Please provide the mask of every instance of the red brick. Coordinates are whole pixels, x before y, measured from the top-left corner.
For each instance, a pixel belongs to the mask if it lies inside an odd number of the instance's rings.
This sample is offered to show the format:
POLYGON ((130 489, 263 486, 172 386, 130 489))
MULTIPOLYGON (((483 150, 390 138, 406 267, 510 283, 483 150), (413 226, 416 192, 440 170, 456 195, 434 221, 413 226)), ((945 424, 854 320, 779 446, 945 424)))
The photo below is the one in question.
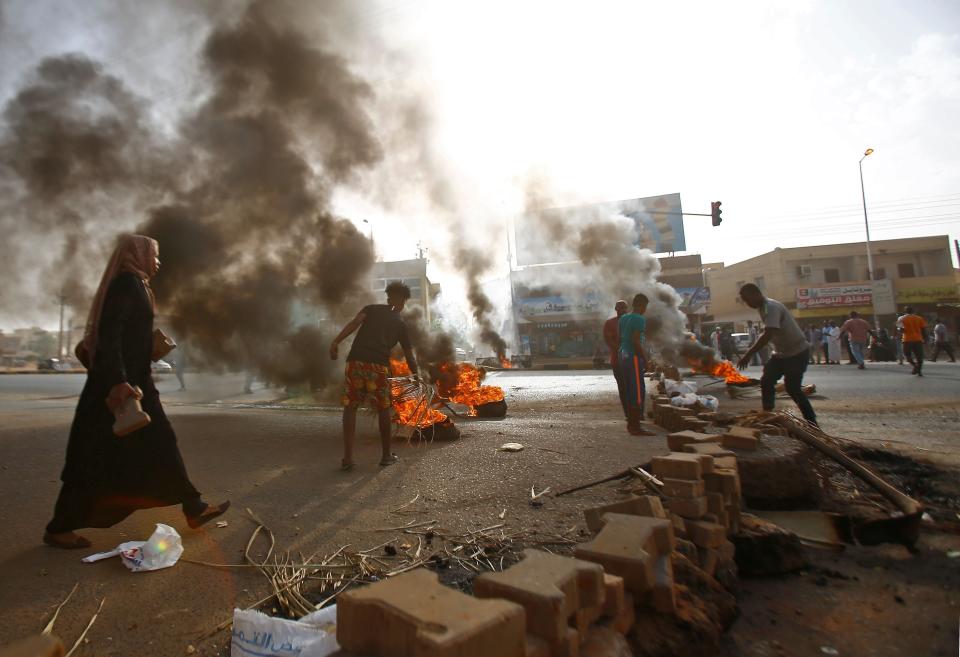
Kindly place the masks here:
POLYGON ((526 631, 543 639, 556 651, 566 639, 566 628, 572 622, 578 623, 578 630, 582 631, 599 616, 604 597, 603 569, 596 564, 536 550, 527 549, 521 562, 502 572, 482 574, 474 580, 474 593, 479 598, 502 598, 521 605, 526 613, 526 631), (582 618, 572 619, 580 613, 582 618))
POLYGON ((720 547, 726 539, 726 528, 719 524, 696 520, 686 520, 686 526, 687 538, 699 547, 714 548, 720 547))
POLYGON ((667 554, 672 551, 674 540, 672 524, 669 520, 607 513, 607 523, 593 541, 578 545, 575 549, 575 557, 601 564, 606 572, 623 578, 626 590, 640 595, 653 587, 654 581, 653 564, 659 554, 667 554))
POLYGON ((707 498, 704 496, 693 498, 670 498, 666 503, 667 508, 672 512, 685 519, 697 519, 702 517, 707 511, 707 498))
POLYGON ((485 657, 491 655, 510 657, 525 657, 527 647, 524 608, 507 600, 480 600, 440 584, 435 574, 423 568, 340 594, 337 607, 337 640, 344 650, 368 654, 372 657, 485 657))
POLYGON ((705 492, 705 486, 702 479, 693 480, 662 478, 663 486, 662 491, 664 495, 671 497, 688 498, 692 498, 704 496, 705 492))
POLYGON ((590 531, 595 533, 601 529, 604 523, 603 516, 608 513, 616 513, 652 517, 665 518, 666 514, 660 501, 656 496, 637 496, 618 502, 584 510, 584 515, 587 526, 590 531))

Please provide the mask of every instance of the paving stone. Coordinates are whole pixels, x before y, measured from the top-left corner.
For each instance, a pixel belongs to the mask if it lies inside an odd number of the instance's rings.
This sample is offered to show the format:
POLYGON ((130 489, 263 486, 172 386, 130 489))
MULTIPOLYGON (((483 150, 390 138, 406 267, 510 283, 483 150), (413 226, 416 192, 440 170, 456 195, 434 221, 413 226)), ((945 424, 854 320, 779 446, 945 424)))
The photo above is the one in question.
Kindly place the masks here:
POLYGON ((636 622, 635 597, 630 593, 625 593, 624 600, 624 606, 620 614, 615 617, 604 618, 600 621, 600 625, 613 629, 622 634, 627 634, 636 622))
POLYGON ((724 448, 733 449, 750 450, 752 451, 758 448, 760 441, 759 437, 747 436, 742 436, 728 433, 722 436, 721 444, 724 448))
POLYGON ((650 595, 653 608, 660 613, 676 613, 676 602, 671 555, 664 555, 658 558, 654 566, 655 583, 650 595))
POLYGON ((704 481, 701 479, 694 480, 662 478, 663 486, 662 493, 670 497, 691 498, 702 497, 706 493, 704 481))
POLYGON ((688 541, 689 539, 699 547, 714 548, 720 547, 726 539, 726 528, 722 525, 699 520, 688 520, 685 522, 688 541))
POLYGON ((576 629, 580 637, 584 636, 591 625, 597 622, 602 617, 602 605, 596 605, 582 608, 575 613, 571 619, 570 626, 576 629))
POLYGON ((714 472, 704 474, 703 479, 705 486, 707 492, 717 492, 733 496, 738 491, 738 481, 739 477, 736 471, 723 470, 719 471, 715 470, 714 472))
POLYGON ((698 431, 702 431, 708 427, 709 422, 695 418, 691 418, 683 418, 682 426, 684 430, 698 431))
POLYGON ((368 654, 372 657, 484 657, 492 655, 508 657, 525 657, 527 648, 524 607, 505 600, 484 600, 469 596, 439 583, 436 574, 424 569, 418 569, 374 584, 342 593, 337 603, 337 640, 344 650, 368 654))
POLYGON ((713 472, 713 458, 709 456, 679 452, 672 452, 668 455, 652 457, 651 468, 654 474, 661 478, 696 480, 700 479, 705 472, 713 472))
POLYGON ((603 568, 598 564, 553 554, 543 551, 528 549, 520 562, 501 572, 481 574, 474 581, 474 593, 479 598, 501 598, 521 605, 526 613, 526 631, 543 639, 556 651, 566 639, 568 625, 574 622, 580 632, 599 617, 604 598, 603 568), (582 617, 573 620, 579 613, 582 617))
POLYGON ((689 453, 702 454, 716 458, 718 457, 731 456, 736 457, 735 453, 727 449, 718 443, 699 443, 687 444, 682 447, 681 451, 689 453))
POLYGON ((617 576, 606 573, 604 575, 604 587, 605 593, 602 611, 603 616, 610 617, 614 617, 622 613, 625 602, 625 589, 623 579, 617 576))
POLYGON ((541 639, 532 635, 528 634, 526 638, 526 648, 525 657, 553 657, 549 644, 541 639))
POLYGON ((737 460, 735 456, 720 456, 712 459, 712 467, 710 473, 716 470, 731 471, 737 472, 737 460))
POLYGON ((678 515, 674 513, 670 513, 670 519, 674 529, 675 536, 680 537, 686 537, 685 522, 683 518, 678 515))
POLYGON ((704 496, 693 498, 681 498, 677 497, 666 500, 666 505, 669 510, 685 519, 697 519, 702 517, 707 511, 707 498, 704 496))
POLYGON ((715 576, 719 559, 719 555, 716 549, 710 548, 701 548, 700 553, 699 566, 701 570, 711 577, 715 576))
POLYGON ((718 443, 721 437, 718 435, 699 432, 691 430, 685 430, 677 432, 669 433, 667 437, 668 448, 672 451, 681 451, 683 446, 688 444, 709 443, 718 443))
POLYGON ((726 435, 750 438, 759 438, 761 431, 756 428, 748 427, 737 425, 732 425, 726 430, 726 435))
POLYGON ((622 501, 584 510, 584 516, 588 529, 594 533, 598 532, 604 524, 603 516, 608 513, 619 513, 627 515, 634 515, 651 517, 666 518, 666 513, 658 497, 651 495, 647 496, 637 496, 622 501))
POLYGON ((725 506, 726 506, 723 494, 716 492, 709 492, 706 494, 707 502, 707 511, 716 515, 719 515, 725 513, 725 506))
POLYGON ((699 563, 699 555, 697 546, 689 540, 678 538, 676 542, 676 552, 681 554, 694 563, 699 563))
POLYGON ((674 543, 673 526, 669 520, 663 519, 615 514, 606 514, 607 523, 592 541, 578 545, 574 553, 577 558, 601 564, 606 572, 623 578, 625 587, 630 592, 641 594, 649 590, 654 584, 654 563, 658 555, 671 553, 674 543))

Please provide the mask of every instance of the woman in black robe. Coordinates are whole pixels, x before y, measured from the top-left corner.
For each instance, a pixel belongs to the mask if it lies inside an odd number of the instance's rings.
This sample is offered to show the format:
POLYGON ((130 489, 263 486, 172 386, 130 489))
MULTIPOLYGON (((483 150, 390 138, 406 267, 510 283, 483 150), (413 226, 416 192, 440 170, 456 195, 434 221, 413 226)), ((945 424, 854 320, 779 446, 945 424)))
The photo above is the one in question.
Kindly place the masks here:
POLYGON ((70 433, 60 495, 42 540, 49 545, 68 549, 90 547, 90 541, 73 532, 81 527, 111 527, 138 509, 181 504, 189 526, 194 529, 227 511, 229 501, 216 506, 206 505, 188 478, 173 429, 165 415, 152 376, 154 301, 148 280, 159 271, 158 246, 154 239, 135 235, 123 235, 106 268, 91 309, 84 341, 78 348, 78 355, 87 356, 88 376, 77 407, 70 433), (146 426, 120 438, 113 433, 114 410, 129 396, 137 396, 152 421, 146 426))

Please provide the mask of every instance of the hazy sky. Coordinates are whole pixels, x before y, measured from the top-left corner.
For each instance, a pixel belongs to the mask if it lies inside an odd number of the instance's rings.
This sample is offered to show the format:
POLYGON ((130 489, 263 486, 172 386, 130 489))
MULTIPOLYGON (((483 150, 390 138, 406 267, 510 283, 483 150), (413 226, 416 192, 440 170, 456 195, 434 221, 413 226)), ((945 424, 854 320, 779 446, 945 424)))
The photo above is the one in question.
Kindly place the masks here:
MULTIPOLYGON (((438 0, 386 0, 362 5, 353 27, 372 36, 358 52, 357 68, 377 69, 378 58, 391 60, 388 71, 371 74, 380 83, 399 81, 423 90, 436 123, 435 150, 446 171, 464 193, 463 205, 498 226, 522 209, 524 183, 532 177, 547 181, 559 203, 581 203, 680 192, 686 211, 708 213, 710 200, 722 200, 724 223, 712 229, 707 218, 686 218, 687 247, 709 261, 735 262, 781 246, 862 240, 863 223, 857 162, 867 146, 876 150, 863 164, 872 234, 876 239, 933 234, 960 235, 960 4, 956 0, 894 1, 805 0, 741 2, 445 2, 438 0)), ((44 55, 79 50, 102 59, 142 94, 156 101, 157 117, 172 124, 174 113, 203 93, 195 68, 207 21, 195 5, 157 3, 16 1, 0 2, 0 98, 6 99, 26 72, 44 55)), ((370 218, 382 257, 412 257, 418 238, 440 250, 444 238, 423 233, 430 220, 387 213, 365 198, 362 189, 341 197, 345 214, 370 218)), ((217 14, 236 13, 237 4, 213 3, 217 14)))

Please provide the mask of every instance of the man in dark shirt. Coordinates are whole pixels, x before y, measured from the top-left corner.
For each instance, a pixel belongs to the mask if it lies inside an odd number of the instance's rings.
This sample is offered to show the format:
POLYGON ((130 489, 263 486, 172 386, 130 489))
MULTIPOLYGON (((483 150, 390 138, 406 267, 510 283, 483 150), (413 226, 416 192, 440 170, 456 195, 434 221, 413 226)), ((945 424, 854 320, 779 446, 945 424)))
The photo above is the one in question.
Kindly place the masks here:
POLYGON ((330 345, 330 355, 333 360, 338 359, 338 345, 355 331, 359 330, 347 358, 343 399, 343 426, 344 456, 341 469, 348 470, 354 468, 353 451, 358 406, 368 398, 377 410, 382 450, 381 466, 391 465, 399 460, 390 450, 392 403, 389 382, 389 362, 391 349, 399 342, 412 375, 417 375, 418 369, 406 327, 400 315, 411 293, 409 287, 397 280, 386 287, 387 304, 370 305, 363 308, 354 319, 346 325, 330 345))
POLYGON ((628 407, 623 379, 618 362, 620 341, 619 334, 619 319, 627 312, 627 303, 623 300, 618 300, 615 305, 616 316, 605 321, 603 328, 603 339, 608 348, 610 364, 617 384, 620 402, 626 419, 628 416, 628 407))

